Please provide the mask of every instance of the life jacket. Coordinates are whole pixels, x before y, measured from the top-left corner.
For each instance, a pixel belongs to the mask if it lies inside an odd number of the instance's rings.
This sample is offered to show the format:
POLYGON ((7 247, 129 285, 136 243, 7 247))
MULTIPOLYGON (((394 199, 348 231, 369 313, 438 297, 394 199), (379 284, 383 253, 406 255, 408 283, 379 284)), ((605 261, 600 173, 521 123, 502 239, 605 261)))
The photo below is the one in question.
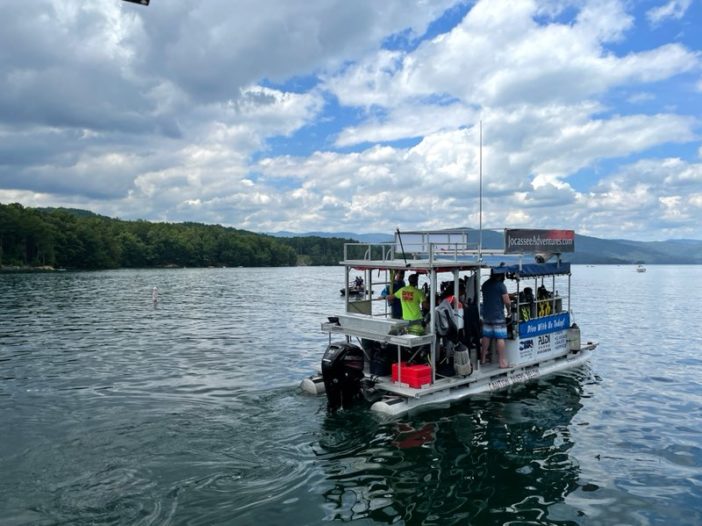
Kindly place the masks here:
POLYGON ((546 301, 552 297, 552 295, 543 285, 538 288, 537 292, 538 306, 538 317, 550 315, 552 312, 552 306, 550 301, 546 301))
POLYGON ((520 303, 519 312, 521 321, 527 321, 531 319, 532 315, 532 311, 534 304, 534 296, 529 287, 519 293, 519 305, 520 303))
POLYGON ((531 305, 527 304, 525 305, 521 305, 520 310, 520 320, 525 321, 526 321, 530 320, 531 316, 531 305))
POLYGON ((539 303, 538 312, 538 316, 540 317, 550 315, 552 310, 550 301, 540 301, 539 303))

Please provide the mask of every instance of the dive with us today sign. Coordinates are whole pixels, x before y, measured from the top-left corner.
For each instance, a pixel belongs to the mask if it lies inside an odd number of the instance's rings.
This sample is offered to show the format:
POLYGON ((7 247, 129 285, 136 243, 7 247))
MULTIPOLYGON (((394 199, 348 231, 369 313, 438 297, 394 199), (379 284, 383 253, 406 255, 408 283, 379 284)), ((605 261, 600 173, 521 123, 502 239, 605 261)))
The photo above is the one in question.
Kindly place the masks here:
POLYGON ((520 338, 529 338, 548 333, 566 330, 570 325, 570 314, 567 312, 541 318, 535 318, 531 320, 519 322, 519 334, 520 338))

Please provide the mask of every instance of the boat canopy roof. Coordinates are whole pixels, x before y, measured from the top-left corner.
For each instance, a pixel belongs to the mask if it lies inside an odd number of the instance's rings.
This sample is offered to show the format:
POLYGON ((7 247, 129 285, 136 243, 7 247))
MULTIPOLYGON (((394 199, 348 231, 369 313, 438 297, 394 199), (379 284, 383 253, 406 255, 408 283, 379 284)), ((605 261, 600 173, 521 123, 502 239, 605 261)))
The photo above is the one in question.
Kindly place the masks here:
MULTIPOLYGON (((404 270, 417 273, 467 271, 490 268, 516 278, 552 275, 570 275, 570 264, 562 262, 552 263, 523 263, 524 255, 536 253, 532 249, 521 251, 501 249, 481 249, 477 239, 470 243, 469 234, 476 238, 477 233, 466 229, 458 230, 420 231, 396 232, 393 242, 371 243, 345 243, 344 248, 344 259, 339 263, 356 270, 404 270)), ((530 230, 529 242, 534 242, 542 231, 530 230)), ((524 243, 523 246, 532 247, 528 243, 524 243)), ((550 235, 552 231, 543 231, 550 235)))
POLYGON ((426 274, 433 270, 439 273, 446 272, 450 272, 455 270, 462 271, 474 270, 478 268, 489 268, 489 265, 479 262, 446 261, 436 260, 432 261, 424 260, 409 260, 405 263, 403 260, 383 261, 348 260, 340 262, 357 271, 368 270, 383 270, 404 271, 412 273, 426 274))
POLYGON ((571 271, 571 264, 568 262, 556 262, 552 263, 535 263, 518 265, 500 266, 495 266, 490 269, 494 273, 503 273, 510 277, 517 278, 537 277, 551 275, 568 275, 571 271))

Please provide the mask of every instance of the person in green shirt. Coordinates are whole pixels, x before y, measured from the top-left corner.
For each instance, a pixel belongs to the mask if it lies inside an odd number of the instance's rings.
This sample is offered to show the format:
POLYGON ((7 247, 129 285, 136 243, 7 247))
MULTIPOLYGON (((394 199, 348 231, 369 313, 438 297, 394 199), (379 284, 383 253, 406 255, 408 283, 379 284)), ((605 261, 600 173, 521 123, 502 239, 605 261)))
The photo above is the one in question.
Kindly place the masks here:
POLYGON ((402 310, 402 318, 410 323, 408 331, 413 334, 424 334, 422 311, 422 306, 426 309, 428 304, 425 293, 417 288, 418 282, 418 274, 415 273, 409 276, 408 280, 409 284, 397 290, 392 294, 388 296, 389 301, 395 298, 400 299, 402 310))

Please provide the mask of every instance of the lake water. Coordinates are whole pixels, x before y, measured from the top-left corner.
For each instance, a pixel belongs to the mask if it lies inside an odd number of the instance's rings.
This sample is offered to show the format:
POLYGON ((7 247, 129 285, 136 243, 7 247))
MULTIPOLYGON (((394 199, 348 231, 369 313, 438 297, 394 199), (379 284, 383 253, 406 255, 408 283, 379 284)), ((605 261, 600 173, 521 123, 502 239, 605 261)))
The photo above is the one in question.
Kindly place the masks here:
POLYGON ((0 525, 313 525, 339 521, 357 524, 427 524, 702 525, 702 326, 698 312, 702 267, 648 266, 648 273, 637 273, 632 266, 574 266, 572 295, 575 318, 585 338, 601 342, 588 366, 506 391, 388 421, 359 410, 328 417, 325 398, 302 394, 297 384, 318 366, 328 337, 319 331, 321 320, 342 310, 343 268, 191 269, 0 275, 0 525), (159 288, 160 300, 156 309, 150 300, 153 285, 159 288))

